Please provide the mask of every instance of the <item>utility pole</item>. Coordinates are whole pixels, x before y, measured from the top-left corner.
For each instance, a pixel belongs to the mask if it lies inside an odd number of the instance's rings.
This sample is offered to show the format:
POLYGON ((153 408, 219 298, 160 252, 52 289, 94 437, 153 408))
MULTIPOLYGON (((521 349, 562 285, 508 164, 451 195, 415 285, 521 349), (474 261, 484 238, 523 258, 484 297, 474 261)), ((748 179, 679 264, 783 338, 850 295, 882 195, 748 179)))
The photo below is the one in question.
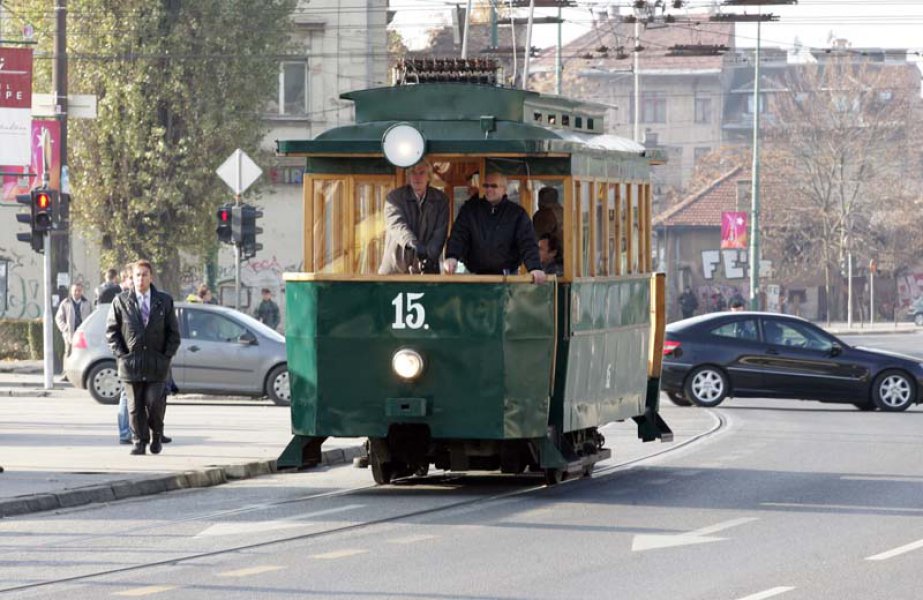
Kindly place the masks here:
MULTIPOLYGON (((67 0, 54 0, 55 19, 56 23, 54 42, 52 73, 52 104, 56 116, 60 124, 60 139, 58 151, 60 157, 59 188, 62 212, 68 209, 64 206, 63 193, 69 193, 67 172, 68 158, 68 63, 66 49, 67 31, 66 27, 67 15, 67 0)), ((49 231, 46 252, 46 261, 50 260, 50 280, 45 282, 51 290, 57 291, 58 274, 70 274, 70 258, 69 225, 63 225, 70 221, 62 219, 60 223, 62 228, 49 231)), ((55 360, 55 371, 58 372, 62 366, 55 360)))
POLYGON ((634 26, 634 55, 633 60, 634 82, 634 106, 633 141, 641 143, 640 134, 640 113, 641 109, 640 102, 640 52, 641 48, 640 39, 640 15, 636 15, 634 26))
POLYGON ((759 310, 759 278, 760 242, 759 238, 760 196, 760 162, 759 157, 760 97, 760 52, 761 20, 757 20, 757 35, 755 55, 753 98, 753 128, 751 208, 750 221, 750 242, 749 261, 750 269, 749 288, 750 306, 751 310, 759 310))

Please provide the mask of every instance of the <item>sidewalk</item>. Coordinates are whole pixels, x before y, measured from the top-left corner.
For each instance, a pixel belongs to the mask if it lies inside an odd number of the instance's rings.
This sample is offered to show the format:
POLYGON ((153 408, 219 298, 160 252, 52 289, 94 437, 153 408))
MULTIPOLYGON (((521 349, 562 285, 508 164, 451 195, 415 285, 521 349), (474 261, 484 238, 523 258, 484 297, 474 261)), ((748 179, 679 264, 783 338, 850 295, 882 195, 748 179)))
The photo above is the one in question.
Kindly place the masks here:
MULTIPOLYGON (((40 362, 37 373, 23 373, 31 365, 6 365, 0 371, 0 464, 5 470, 0 476, 0 517, 106 501, 185 488, 209 486, 275 472, 275 460, 291 438, 289 410, 264 400, 208 398, 202 396, 170 397, 165 420, 165 433, 173 438, 160 455, 130 456, 131 446, 118 444, 117 407, 97 404, 87 392, 56 382, 53 391, 43 390, 40 362)), ((364 441, 356 438, 328 439, 323 445, 323 465, 350 464, 364 441)))
POLYGON ((851 328, 844 322, 831 322, 829 325, 823 322, 816 322, 816 324, 832 334, 840 336, 855 335, 869 335, 892 334, 900 333, 907 334, 923 331, 923 328, 917 327, 913 322, 877 322, 873 324, 866 322, 862 323, 854 321, 851 328))
MULTIPOLYGON (((264 400, 226 399, 179 395, 169 399, 164 432, 173 438, 160 455, 130 456, 131 446, 117 443, 117 407, 98 404, 87 393, 56 382, 55 390, 43 391, 41 369, 36 373, 22 373, 28 365, 18 365, 16 369, 0 369, 0 465, 6 469, 0 476, 0 517, 57 509, 195 487, 205 487, 275 472, 275 460, 291 438, 289 410, 264 400)), ((674 444, 640 443, 633 421, 610 424, 602 430, 615 456, 624 459, 638 458, 660 452, 714 429, 717 420, 707 411, 678 408, 664 399, 661 413, 674 431, 674 444)), ((330 438, 323 445, 323 465, 349 464, 359 454, 364 438, 330 438)))

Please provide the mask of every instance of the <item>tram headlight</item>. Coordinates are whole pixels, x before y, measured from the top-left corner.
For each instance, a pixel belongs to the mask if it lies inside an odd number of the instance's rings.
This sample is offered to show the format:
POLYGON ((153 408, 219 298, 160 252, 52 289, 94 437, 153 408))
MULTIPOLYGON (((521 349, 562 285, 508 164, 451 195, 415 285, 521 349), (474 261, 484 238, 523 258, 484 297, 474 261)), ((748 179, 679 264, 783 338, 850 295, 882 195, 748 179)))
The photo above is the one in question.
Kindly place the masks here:
POLYGON ((386 130, 382 139, 382 146, 385 157, 392 164, 401 168, 408 168, 418 163, 423 157, 425 150, 426 142, 421 132, 409 124, 405 123, 397 123, 386 130))
POLYGON ((412 380, 416 379, 422 374, 424 367, 424 363, 423 359, 419 353, 410 349, 404 348, 395 352, 392 358, 392 368, 395 374, 406 380, 412 380))

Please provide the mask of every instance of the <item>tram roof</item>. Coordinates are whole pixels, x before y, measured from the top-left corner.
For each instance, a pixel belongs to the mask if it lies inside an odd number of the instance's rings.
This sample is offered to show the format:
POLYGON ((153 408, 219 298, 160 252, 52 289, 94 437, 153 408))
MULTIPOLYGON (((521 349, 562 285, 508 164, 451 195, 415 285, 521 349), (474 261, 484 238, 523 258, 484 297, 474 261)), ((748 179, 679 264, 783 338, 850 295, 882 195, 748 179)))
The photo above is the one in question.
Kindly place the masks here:
POLYGON ((382 155, 381 142, 384 132, 395 123, 406 122, 417 128, 427 139, 427 154, 610 154, 615 153, 660 162, 642 145, 626 138, 601 133, 606 106, 516 89, 465 83, 428 83, 413 85, 370 89, 344 93, 339 97, 355 102, 356 124, 338 127, 325 131, 312 140, 277 140, 278 154, 293 156, 382 155), (546 125, 550 115, 554 117, 555 125, 546 125), (560 126, 566 115, 569 126, 560 126), (544 124, 533 124, 540 118, 544 124))

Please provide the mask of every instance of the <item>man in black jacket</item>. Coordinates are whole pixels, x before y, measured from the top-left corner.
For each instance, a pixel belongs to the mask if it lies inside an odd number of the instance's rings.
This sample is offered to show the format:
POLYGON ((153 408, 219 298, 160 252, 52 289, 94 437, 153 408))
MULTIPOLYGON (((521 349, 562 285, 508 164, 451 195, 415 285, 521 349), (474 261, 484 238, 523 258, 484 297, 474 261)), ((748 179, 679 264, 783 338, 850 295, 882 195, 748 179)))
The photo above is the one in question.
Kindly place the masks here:
POLYGON ((157 454, 162 450, 163 424, 165 409, 164 383, 169 375, 171 362, 180 345, 180 335, 172 298, 168 294, 157 291, 151 283, 152 267, 148 260, 138 260, 132 267, 133 289, 120 293, 113 301, 108 314, 106 337, 110 348, 117 359, 119 376, 127 388, 133 447, 131 455, 144 455, 149 441, 152 454, 157 454))
POLYGON ((542 268, 535 234, 531 220, 523 208, 509 200, 506 195, 507 178, 497 173, 490 173, 485 178, 483 199, 471 199, 462 206, 451 232, 446 248, 445 273, 455 273, 459 261, 463 262, 469 271, 476 274, 516 274, 520 264, 524 264, 532 276, 534 284, 546 282, 546 275, 542 268))
POLYGON ((96 298, 94 304, 95 306, 112 302, 115 296, 121 292, 121 287, 117 281, 118 275, 118 270, 110 268, 106 271, 105 281, 96 288, 96 298))

